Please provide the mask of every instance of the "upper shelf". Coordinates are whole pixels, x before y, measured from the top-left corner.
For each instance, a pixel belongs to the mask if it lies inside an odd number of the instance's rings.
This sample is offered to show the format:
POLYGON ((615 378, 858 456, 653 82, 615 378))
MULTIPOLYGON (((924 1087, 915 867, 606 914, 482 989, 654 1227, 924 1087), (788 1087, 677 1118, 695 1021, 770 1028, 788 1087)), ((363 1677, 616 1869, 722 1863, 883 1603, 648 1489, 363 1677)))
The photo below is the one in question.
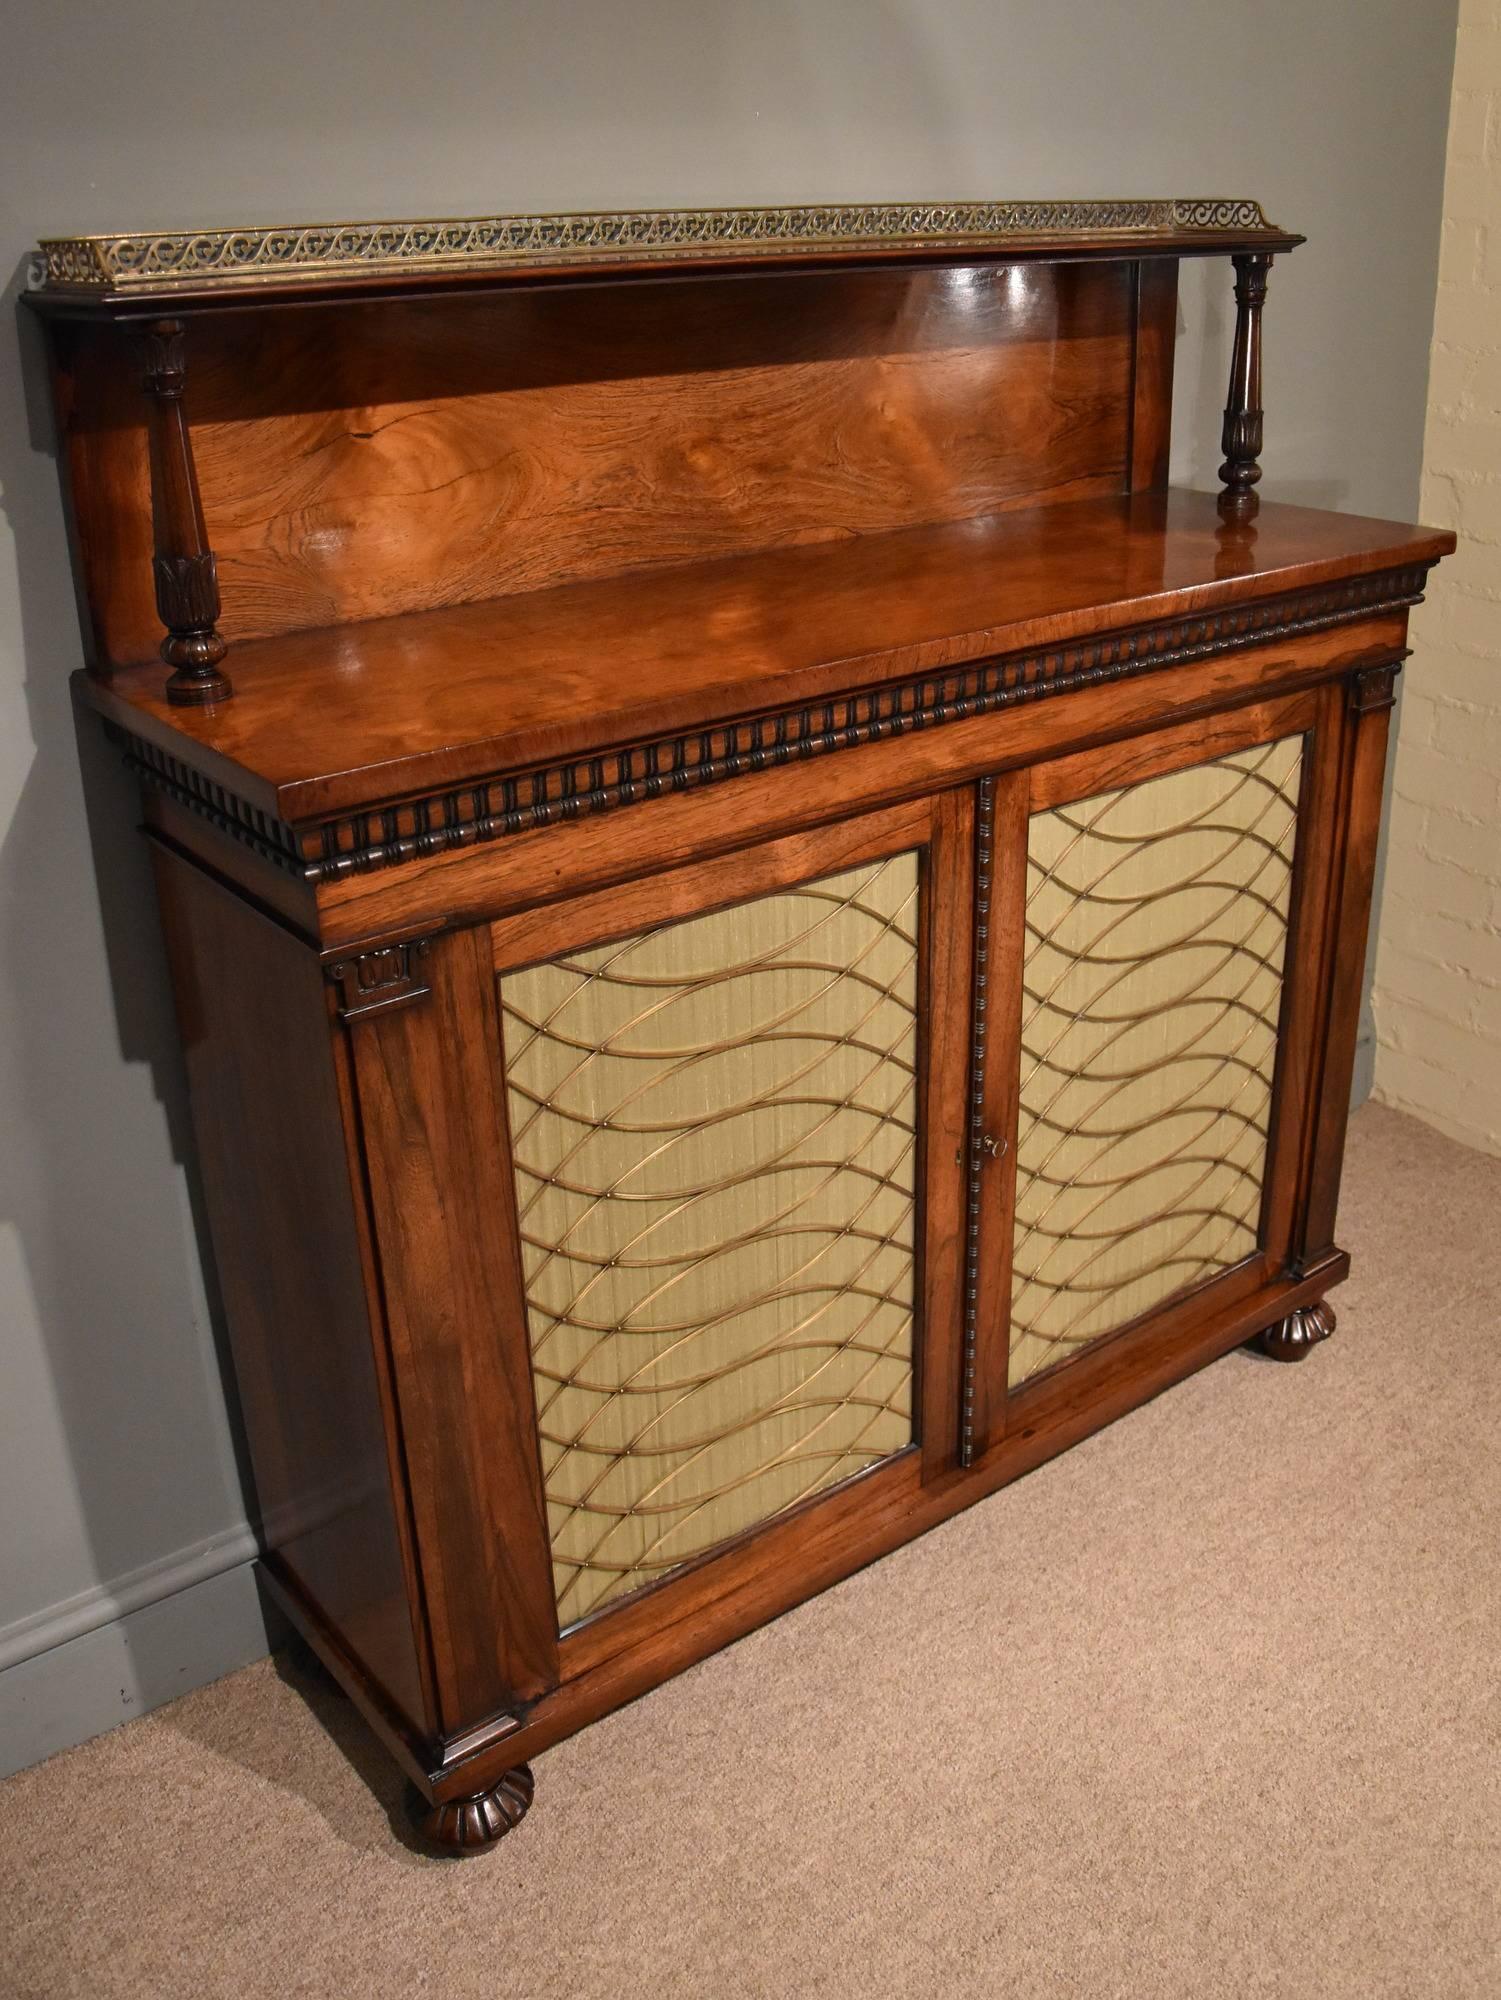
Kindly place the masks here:
POLYGON ((1110 258, 1286 251, 1304 240, 1267 222, 1258 203, 1248 199, 1191 199, 877 204, 504 216, 478 219, 324 224, 47 238, 38 246, 39 281, 27 298, 43 311, 108 315, 291 298, 315 301, 503 283, 548 276, 617 277, 669 267, 678 273, 768 265, 826 266, 851 263, 1110 258))
POLYGON ((234 653, 235 699, 199 710, 171 706, 156 661, 78 683, 87 700, 133 733, 190 762, 259 808, 292 823, 479 777, 801 704, 982 658, 1044 648, 1340 580, 1431 563, 1454 547, 1451 533, 1268 503, 1252 523, 1225 524, 1212 494, 1172 490, 1046 507, 580 583, 453 607, 245 641, 234 653))

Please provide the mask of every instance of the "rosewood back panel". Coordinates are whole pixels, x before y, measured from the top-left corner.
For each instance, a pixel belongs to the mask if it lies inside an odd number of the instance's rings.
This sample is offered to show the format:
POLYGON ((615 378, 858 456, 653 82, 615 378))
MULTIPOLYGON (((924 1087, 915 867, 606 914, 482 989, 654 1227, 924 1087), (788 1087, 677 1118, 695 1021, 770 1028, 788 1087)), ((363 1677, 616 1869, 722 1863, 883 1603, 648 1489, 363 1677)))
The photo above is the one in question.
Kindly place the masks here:
MULTIPOLYGON (((566 288, 277 313, 221 312, 188 322, 186 396, 229 641, 461 603, 589 578, 984 515, 1045 500, 1084 499, 1160 482, 1164 474, 1177 265, 1154 261, 968 266, 644 282, 581 295, 566 288)), ((126 326, 59 325, 63 420, 97 666, 154 659, 162 628, 152 601, 147 464, 137 336, 126 326)))

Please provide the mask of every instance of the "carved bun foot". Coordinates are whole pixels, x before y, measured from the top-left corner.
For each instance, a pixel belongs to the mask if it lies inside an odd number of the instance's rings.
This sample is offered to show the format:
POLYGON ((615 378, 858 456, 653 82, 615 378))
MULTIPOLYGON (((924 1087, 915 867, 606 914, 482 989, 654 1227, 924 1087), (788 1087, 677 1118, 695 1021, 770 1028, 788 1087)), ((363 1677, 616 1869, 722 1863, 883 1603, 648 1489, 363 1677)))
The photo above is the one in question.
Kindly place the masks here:
POLYGON ((1318 1301, 1308 1306, 1299 1308, 1257 1335, 1250 1344, 1268 1357, 1285 1362, 1294 1362, 1305 1358, 1311 1349, 1335 1331, 1336 1321, 1334 1310, 1327 1302, 1318 1301))
POLYGON ((508 1770, 493 1788, 470 1796, 450 1800, 427 1807, 418 1821, 423 1838, 452 1853, 479 1852, 495 1844, 518 1825, 530 1808, 534 1793, 534 1779, 530 1766, 523 1764, 508 1770))

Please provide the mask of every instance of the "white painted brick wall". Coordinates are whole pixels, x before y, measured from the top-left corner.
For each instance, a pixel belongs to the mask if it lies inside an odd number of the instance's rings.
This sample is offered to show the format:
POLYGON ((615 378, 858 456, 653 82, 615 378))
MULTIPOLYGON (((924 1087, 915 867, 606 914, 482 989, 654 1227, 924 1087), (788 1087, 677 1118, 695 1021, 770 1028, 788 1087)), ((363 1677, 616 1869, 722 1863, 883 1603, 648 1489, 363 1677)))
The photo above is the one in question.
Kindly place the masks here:
POLYGON ((1377 1033, 1375 1095, 1466 1142, 1501 1155, 1501 0, 1461 0, 1447 160, 1443 232, 1426 424, 1421 516, 1458 531, 1459 549, 1434 575, 1429 601, 1414 614, 1397 749, 1389 849, 1373 993, 1377 1033))

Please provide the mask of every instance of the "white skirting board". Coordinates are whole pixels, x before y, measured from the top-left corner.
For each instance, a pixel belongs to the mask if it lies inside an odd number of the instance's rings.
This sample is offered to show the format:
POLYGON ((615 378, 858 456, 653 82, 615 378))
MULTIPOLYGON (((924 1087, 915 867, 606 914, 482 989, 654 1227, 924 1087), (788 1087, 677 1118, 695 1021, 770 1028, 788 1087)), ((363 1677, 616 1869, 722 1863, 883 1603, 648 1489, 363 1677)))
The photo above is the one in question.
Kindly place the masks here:
POLYGON ((6 1776, 140 1715, 265 1655, 282 1635, 271 1629, 255 1576, 255 1540, 247 1528, 85 1595, 0 1633, 0 1774, 6 1776))

